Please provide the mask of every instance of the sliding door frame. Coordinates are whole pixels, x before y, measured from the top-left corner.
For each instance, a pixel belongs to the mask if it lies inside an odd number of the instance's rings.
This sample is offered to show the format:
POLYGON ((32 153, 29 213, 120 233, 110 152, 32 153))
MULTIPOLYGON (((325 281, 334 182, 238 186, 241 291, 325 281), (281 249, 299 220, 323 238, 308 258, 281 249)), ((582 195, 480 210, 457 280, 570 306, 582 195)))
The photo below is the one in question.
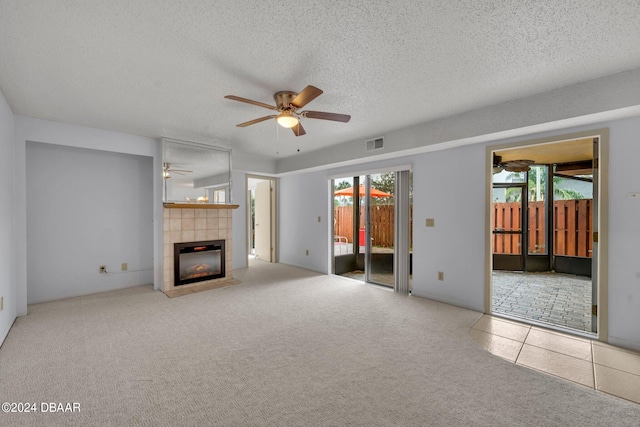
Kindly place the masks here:
MULTIPOLYGON (((394 259, 393 263, 394 277, 394 292, 409 294, 409 272, 410 254, 409 247, 410 241, 409 230, 410 226, 409 209, 409 179, 412 165, 401 165, 392 167, 335 175, 328 177, 330 195, 331 223, 329 230, 329 241, 334 242, 334 227, 335 221, 333 205, 335 179, 343 178, 347 176, 354 177, 354 189, 358 181, 355 177, 365 177, 365 210, 365 240, 364 244, 365 248, 364 258, 365 262, 365 283, 378 284, 370 279, 371 261, 370 210, 370 175, 393 172, 395 176, 395 191, 394 204, 397 211, 394 217, 394 259), (403 203, 407 205, 398 208, 398 203, 403 203), (401 246, 402 250, 398 251, 401 246)), ((335 254, 333 242, 331 243, 330 258, 330 272, 335 275, 335 254)), ((359 205, 355 207, 355 202, 359 201, 354 196, 354 209, 358 209, 358 214, 354 213, 354 232, 357 233, 356 219, 359 215, 359 205)), ((359 246, 361 242, 357 242, 358 234, 354 238, 354 252, 357 256, 356 246, 359 246)))

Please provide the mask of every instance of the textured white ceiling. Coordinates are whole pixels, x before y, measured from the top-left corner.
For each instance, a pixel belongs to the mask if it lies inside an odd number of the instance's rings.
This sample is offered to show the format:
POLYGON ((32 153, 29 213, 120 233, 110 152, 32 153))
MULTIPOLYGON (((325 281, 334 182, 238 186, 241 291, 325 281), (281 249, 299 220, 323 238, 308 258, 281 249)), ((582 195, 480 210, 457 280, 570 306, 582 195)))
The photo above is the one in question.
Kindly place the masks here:
POLYGON ((251 154, 272 157, 285 157, 347 141, 374 137, 399 128, 519 98, 640 66, 640 2, 636 0, 592 0, 534 1, 508 0, 426 1, 406 0, 334 1, 142 0, 136 1, 0 0, 0 89, 16 114, 154 137, 166 137, 213 143, 251 154), (235 124, 269 114, 269 110, 224 99, 224 95, 233 94, 271 104, 273 93, 282 90, 299 91, 311 83, 325 92, 305 108, 353 115, 350 124, 305 119, 306 136, 298 137, 270 121, 239 129, 235 124))

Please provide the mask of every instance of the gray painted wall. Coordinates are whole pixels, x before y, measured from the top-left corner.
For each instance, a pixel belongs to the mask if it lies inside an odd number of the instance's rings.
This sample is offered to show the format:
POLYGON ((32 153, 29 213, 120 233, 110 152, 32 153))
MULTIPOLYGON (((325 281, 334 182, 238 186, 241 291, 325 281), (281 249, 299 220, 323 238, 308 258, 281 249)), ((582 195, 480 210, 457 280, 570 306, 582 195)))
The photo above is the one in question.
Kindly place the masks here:
POLYGON ((280 262, 328 274, 328 259, 330 255, 329 247, 329 208, 332 204, 329 195, 328 185, 325 173, 318 172, 308 174, 289 176, 281 178, 279 184, 279 257, 280 262), (308 249, 310 255, 305 255, 308 249))
POLYGON ((414 157, 414 210, 413 294, 484 312, 485 230, 485 145, 473 145, 418 156, 414 157), (427 228, 425 224, 426 218, 434 218, 436 227, 427 228), (438 270, 445 273, 445 281, 437 281, 438 270))
POLYGON ((16 317, 15 274, 14 266, 15 256, 14 246, 15 242, 13 230, 14 226, 13 203, 15 199, 14 184, 14 117, 2 93, 0 91, 0 297, 3 297, 3 309, 0 313, 0 345, 3 341, 16 317))
POLYGON ((627 197, 629 193, 640 192, 640 169, 636 161, 640 158, 640 145, 637 140, 640 133, 640 118, 616 122, 610 126, 609 169, 609 183, 608 192, 610 209, 609 210, 609 330, 610 342, 640 350, 640 278, 640 199, 627 197))
MULTIPOLYGON (((640 145, 636 142, 640 131, 640 117, 639 117, 455 148, 394 159, 397 164, 408 163, 413 165, 414 177, 413 294, 484 312, 485 238, 485 215, 487 211, 485 189, 487 175, 485 149, 487 145, 528 140, 606 127, 610 127, 610 148, 609 187, 602 190, 609 196, 609 342, 640 350, 640 269, 638 259, 640 252, 640 199, 627 197, 628 193, 640 191, 640 170, 635 163, 640 156, 640 145), (436 227, 425 228, 425 218, 434 218, 436 227), (445 272, 445 282, 437 281, 437 271, 445 272)), ((327 171, 289 175, 281 177, 280 220, 280 262, 328 273, 327 259, 329 255, 330 227, 325 219, 331 202, 327 181, 329 176, 382 168, 391 161, 360 164, 327 171), (316 223, 318 215, 323 215, 322 224, 316 223), (310 249, 310 256, 304 256, 304 249, 310 249)))
MULTIPOLYGON (((343 156, 339 149, 325 159, 321 153, 279 163, 278 170, 288 174, 280 178, 279 219, 280 261, 328 273, 330 240, 330 193, 327 182, 328 176, 372 169, 393 163, 412 163, 414 168, 414 256, 421 261, 414 264, 414 294, 479 310, 483 310, 485 232, 483 216, 486 210, 485 187, 484 147, 489 144, 519 141, 605 127, 610 127, 610 167, 608 195, 610 202, 609 253, 609 336, 612 343, 640 349, 640 272, 636 256, 640 251, 640 201, 626 197, 628 193, 640 191, 640 173, 634 162, 640 155, 640 147, 636 140, 640 130, 640 119, 633 99, 607 107, 622 109, 622 113, 633 118, 608 122, 594 111, 581 111, 576 123, 563 118, 577 117, 571 114, 539 118, 521 124, 510 137, 499 129, 516 129, 517 125, 493 126, 495 108, 469 114, 474 117, 472 129, 453 118, 389 134, 389 149, 403 154, 393 160, 364 163, 359 157, 363 145, 358 143, 351 156, 343 156), (351 165, 327 171, 327 166, 319 166, 318 161, 332 162, 328 157, 351 161, 351 165), (455 165, 456 179, 443 181, 441 177, 451 170, 451 165, 455 165), (421 226, 426 218, 435 218, 437 227, 430 229, 421 226), (452 203, 460 211, 455 218, 444 206, 452 203), (316 167, 316 172, 306 173, 292 171, 304 167, 316 167), (445 271, 445 283, 437 281, 437 271, 445 271), (558 120, 549 126, 536 126, 544 120, 558 120), (434 151, 416 153, 427 146, 434 151), (451 129, 467 129, 451 135, 451 129)), ((161 177, 161 159, 158 142, 153 139, 11 115, 4 99, 0 99, 0 176, 7 178, 0 183, 3 199, 14 201, 15 211, 5 205, 1 207, 0 233, 10 234, 7 219, 14 224, 15 253, 11 253, 11 245, 0 241, 0 255, 9 255, 15 266, 13 272, 0 271, 0 292, 11 292, 13 288, 4 284, 7 279, 15 284, 15 295, 5 299, 5 310, 15 308, 15 314, 26 314, 27 288, 27 258, 26 141, 36 141, 154 157, 154 175, 161 177), (13 149, 8 141, 13 135, 16 142, 13 149), (13 180, 16 190, 6 184, 13 180)), ((244 172, 270 173, 273 163, 262 165, 259 159, 249 159, 243 166, 234 153, 234 203, 241 205, 234 213, 234 266, 241 267, 244 259, 245 221, 244 172)), ((595 105, 586 98, 625 99, 607 85, 590 92, 586 84, 569 90, 578 93, 564 98, 553 92, 553 97, 569 104, 582 96, 582 104, 595 105)), ((156 230, 162 231, 162 205, 154 201, 156 220, 155 250, 162 249, 156 230)), ((0 328, 8 327, 15 316, 10 310, 8 320, 4 310, 0 315, 0 328)), ((156 274, 162 271, 161 260, 155 262, 156 274)), ((540 105, 550 94, 539 96, 540 105)), ((156 188, 153 193, 161 199, 161 192, 156 188)), ((622 74, 613 78, 630 77, 622 74)))
MULTIPOLYGON (((161 145, 159 140, 127 134, 37 119, 16 115, 14 119, 15 159, 15 185, 16 191, 14 199, 15 269, 16 315, 27 315, 27 280, 28 276, 27 255, 27 191, 26 146, 29 141, 68 147, 85 148, 107 152, 149 157, 153 159, 153 200, 152 205, 154 222, 153 227, 154 255, 153 259, 154 279, 154 288, 160 289, 162 281, 162 218, 162 176, 161 145)), ((123 262, 128 260, 117 261, 117 267, 123 262)), ((105 263, 99 262, 94 268, 105 263)), ((93 265, 97 259, 90 261, 93 265)))
POLYGON ((534 133, 566 129, 570 127, 622 118, 637 116, 640 112, 640 69, 634 69, 531 96, 486 107, 399 129, 390 129, 382 135, 376 134, 370 138, 384 137, 384 149, 372 151, 365 151, 365 138, 348 142, 279 159, 277 163, 277 173, 284 174, 308 169, 327 170, 327 165, 336 164, 361 163, 366 157, 371 161, 392 156, 398 157, 458 146, 487 142, 508 138, 526 137, 534 133))
POLYGON ((246 200, 246 181, 244 173, 233 171, 232 178, 231 203, 239 205, 239 208, 232 210, 232 264, 234 269, 247 268, 247 235, 246 231, 247 227, 246 211, 247 207, 246 200))
POLYGON ((26 142, 27 208, 27 295, 29 304, 127 287, 153 283, 153 159, 150 157, 34 142, 26 142), (99 265, 106 265, 109 274, 99 274, 99 265), (128 271, 121 271, 121 263, 128 263, 128 271))

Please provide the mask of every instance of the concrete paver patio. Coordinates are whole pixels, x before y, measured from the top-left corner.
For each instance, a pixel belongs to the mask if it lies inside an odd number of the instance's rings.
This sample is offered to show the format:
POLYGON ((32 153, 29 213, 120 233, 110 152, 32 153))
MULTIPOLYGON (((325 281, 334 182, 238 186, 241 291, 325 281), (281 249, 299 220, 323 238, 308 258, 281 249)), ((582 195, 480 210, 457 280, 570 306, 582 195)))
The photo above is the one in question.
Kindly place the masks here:
POLYGON ((591 332, 591 305, 592 283, 590 277, 585 277, 551 272, 539 273, 500 271, 493 271, 492 313, 506 315, 576 330, 583 332, 591 332))

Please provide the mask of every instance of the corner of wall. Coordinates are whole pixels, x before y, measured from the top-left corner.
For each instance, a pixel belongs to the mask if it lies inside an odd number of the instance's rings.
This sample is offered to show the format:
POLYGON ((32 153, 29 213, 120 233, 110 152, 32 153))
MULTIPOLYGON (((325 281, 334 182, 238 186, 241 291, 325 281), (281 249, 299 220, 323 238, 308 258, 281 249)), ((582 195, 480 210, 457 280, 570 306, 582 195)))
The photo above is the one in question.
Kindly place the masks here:
MULTIPOLYGON (((0 298, 2 298, 2 311, 0 311, 0 345, 4 340, 16 318, 16 277, 15 262, 16 258, 15 249, 16 236, 15 231, 15 211, 12 203, 3 203, 0 207, 0 298)), ((14 200, 16 195, 15 184, 15 147, 14 136, 15 128, 13 112, 0 91, 0 199, 6 201, 14 200)))
POLYGON ((247 268, 247 235, 246 231, 247 227, 246 179, 246 174, 232 169, 232 203, 239 205, 239 208, 232 211, 232 234, 233 246, 232 250, 233 266, 234 269, 247 268))

